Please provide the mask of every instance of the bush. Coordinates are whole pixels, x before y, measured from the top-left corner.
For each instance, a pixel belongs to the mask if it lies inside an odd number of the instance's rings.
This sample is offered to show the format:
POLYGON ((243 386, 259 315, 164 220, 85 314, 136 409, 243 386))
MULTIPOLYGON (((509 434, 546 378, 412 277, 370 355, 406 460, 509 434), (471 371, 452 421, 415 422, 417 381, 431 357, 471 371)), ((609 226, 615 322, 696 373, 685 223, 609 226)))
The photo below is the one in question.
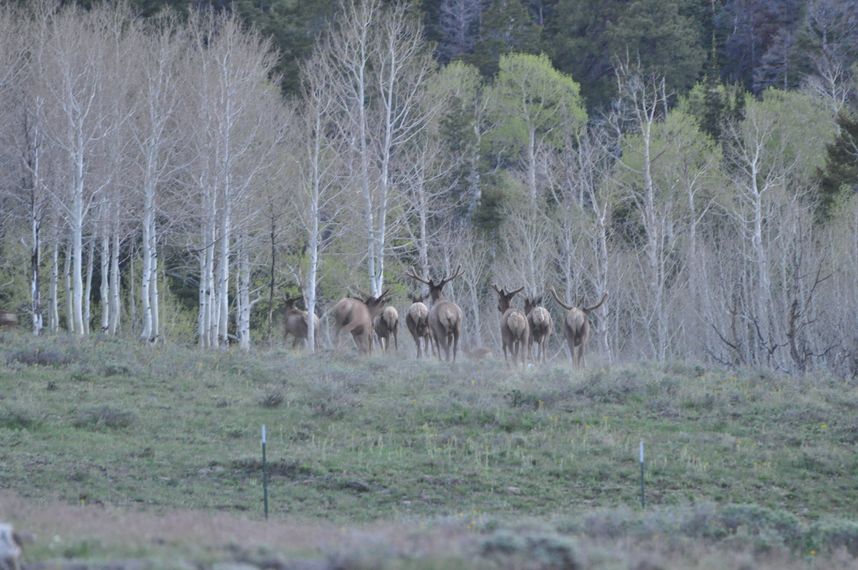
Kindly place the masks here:
POLYGON ((808 549, 820 551, 832 551, 843 547, 853 556, 858 556, 858 522, 843 520, 830 520, 828 521, 819 521, 813 524, 808 531, 807 536, 808 549))
POLYGON ((7 356, 7 364, 18 363, 28 366, 38 365, 43 366, 61 366, 68 365, 72 359, 67 355, 56 351, 48 350, 43 350, 39 348, 27 349, 17 351, 12 353, 7 356))
POLYGON ((481 542, 480 551, 482 555, 495 561, 502 567, 516 567, 520 564, 527 563, 528 568, 543 570, 574 570, 581 567, 575 545, 570 539, 555 534, 529 531, 519 532, 504 530, 494 533, 481 542))
POLYGON ((0 409, 0 427, 8 429, 16 429, 31 430, 40 427, 44 419, 38 413, 26 407, 12 404, 4 404, 0 409))
POLYGON ((136 420, 135 415, 131 412, 121 410, 108 406, 98 406, 81 411, 73 423, 74 427, 95 429, 102 428, 117 429, 130 427, 136 420))

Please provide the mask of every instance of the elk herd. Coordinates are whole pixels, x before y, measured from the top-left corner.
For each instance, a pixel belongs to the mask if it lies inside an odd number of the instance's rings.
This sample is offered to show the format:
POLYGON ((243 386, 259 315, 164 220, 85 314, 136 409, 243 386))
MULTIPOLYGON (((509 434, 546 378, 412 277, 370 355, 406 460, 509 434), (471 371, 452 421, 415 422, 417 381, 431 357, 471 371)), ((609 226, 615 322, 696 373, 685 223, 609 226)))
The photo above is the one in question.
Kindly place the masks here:
MULTIPOLYGON (((454 273, 437 280, 419 275, 412 269, 404 275, 429 289, 426 293, 414 293, 407 295, 411 303, 405 313, 406 326, 416 345, 418 359, 435 355, 442 360, 456 362, 463 321, 463 312, 457 304, 445 298, 442 291, 446 285, 463 274, 460 266, 454 273)), ((334 344, 339 347, 343 331, 349 333, 360 353, 371 353, 375 338, 381 350, 387 352, 392 347, 398 351, 399 312, 390 304, 390 289, 386 289, 379 295, 351 294, 339 300, 325 313, 333 319, 334 344)), ((523 310, 512 306, 513 299, 524 287, 508 291, 493 283, 491 287, 497 295, 500 318, 500 330, 505 363, 525 365, 528 356, 536 362, 546 362, 548 341, 554 329, 553 319, 543 304, 543 296, 525 297, 523 310)), ((571 361, 575 367, 583 367, 585 350, 589 335, 589 314, 605 303, 607 292, 595 306, 577 307, 563 302, 552 286, 551 292, 554 299, 566 312, 562 327, 571 361)), ((293 348, 308 337, 308 313, 294 307, 298 298, 286 297, 285 302, 285 337, 293 336, 293 348)), ((483 347, 468 350, 463 347, 463 351, 473 359, 478 360, 491 355, 491 351, 483 347)), ((314 314, 315 344, 319 347, 320 331, 320 318, 314 314)))

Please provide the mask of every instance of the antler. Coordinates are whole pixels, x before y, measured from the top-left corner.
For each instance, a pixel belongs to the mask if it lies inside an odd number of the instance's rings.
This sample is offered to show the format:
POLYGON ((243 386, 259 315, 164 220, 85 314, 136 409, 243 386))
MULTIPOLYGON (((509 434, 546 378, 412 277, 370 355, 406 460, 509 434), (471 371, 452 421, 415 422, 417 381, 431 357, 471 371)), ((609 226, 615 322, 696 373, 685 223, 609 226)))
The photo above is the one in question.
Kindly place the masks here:
POLYGON ((551 288, 551 292, 554 297, 555 301, 562 307, 567 310, 570 310, 574 308, 574 306, 568 305, 562 301, 556 292, 553 286, 551 288))
POLYGON ((502 295, 504 295, 503 288, 499 289, 495 283, 491 283, 491 286, 497 294, 502 295))
POLYGON ((461 265, 460 264, 457 268, 456 273, 455 271, 453 276, 446 277, 441 280, 441 284, 442 286, 455 279, 459 277, 463 272, 461 265))
POLYGON ((524 288, 524 286, 523 286, 518 289, 514 291, 507 293, 508 296, 511 297, 517 294, 523 290, 524 288))
POLYGON ((609 295, 606 291, 603 295, 602 299, 595 305, 591 307, 582 309, 584 313, 588 313, 593 311, 597 309, 604 303, 608 296, 609 295))
POLYGON ((406 276, 427 285, 430 285, 429 281, 418 276, 417 276, 416 272, 413 267, 410 270, 405 273, 406 276))

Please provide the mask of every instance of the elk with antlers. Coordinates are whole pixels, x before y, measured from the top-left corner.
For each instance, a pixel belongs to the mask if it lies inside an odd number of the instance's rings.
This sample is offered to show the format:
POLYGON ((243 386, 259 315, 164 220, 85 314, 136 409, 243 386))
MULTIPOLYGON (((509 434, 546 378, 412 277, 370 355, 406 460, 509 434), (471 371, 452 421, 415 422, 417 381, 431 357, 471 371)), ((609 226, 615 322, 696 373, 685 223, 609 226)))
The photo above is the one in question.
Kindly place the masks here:
MULTIPOLYGON (((541 295, 531 298, 529 297, 525 298, 525 313, 527 317, 530 331, 529 350, 536 344, 538 352, 538 358, 544 363, 546 360, 546 346, 549 338, 553 331, 553 321, 549 311, 542 306, 543 298, 541 295)), ((532 359, 536 360, 537 356, 534 354, 532 359)))
POLYGON ((399 316, 398 311, 393 306, 386 306, 374 319, 373 324, 375 333, 378 338, 380 347, 385 353, 389 349, 390 339, 392 336, 395 349, 398 352, 398 338, 399 316))
MULTIPOLYGON (((300 342, 305 341, 308 337, 308 312, 296 309, 295 304, 302 297, 285 297, 284 301, 285 307, 284 338, 286 342, 291 334, 294 338, 292 347, 296 349, 300 342)), ((314 335, 316 348, 318 349, 320 340, 320 320, 318 316, 313 315, 314 323, 314 335)))
POLYGON ((606 291, 601 300, 594 306, 587 308, 579 308, 572 305, 568 305, 560 299, 553 287, 551 291, 554 298, 559 305, 567 310, 564 326, 564 332, 570 353, 570 358, 574 366, 581 368, 584 364, 585 347, 589 336, 589 313, 597 309, 604 303, 608 296, 606 291))
POLYGON ((366 354, 370 353, 372 348, 373 320, 381 311, 388 298, 389 288, 377 296, 367 296, 363 301, 352 297, 346 297, 339 300, 330 310, 335 322, 335 345, 339 346, 340 335, 343 331, 351 333, 359 351, 366 354))
POLYGON ((412 303, 408 309, 406 315, 406 325, 417 347, 417 359, 421 358, 423 354, 431 355, 431 337, 429 323, 429 309, 423 302, 430 295, 410 294, 408 296, 412 303), (421 347, 421 339, 423 342, 423 347, 421 347))
POLYGON ((501 288, 499 289, 493 282, 492 287, 498 295, 498 309, 502 314, 500 323, 503 349, 505 360, 508 364, 508 351, 512 358, 513 365, 520 354, 521 362, 524 366, 529 339, 529 325, 526 316, 519 310, 511 307, 511 300, 518 293, 524 289, 524 287, 508 292, 501 288))
POLYGON ((459 277, 463 272, 460 265, 453 275, 444 277, 436 282, 432 278, 427 279, 417 276, 413 268, 405 275, 428 286, 432 302, 432 306, 428 314, 429 327, 431 336, 440 359, 450 360, 450 349, 452 344, 452 359, 455 363, 463 317, 462 310, 458 305, 444 298, 442 294, 444 285, 459 277), (440 354, 443 348, 444 355, 440 354))

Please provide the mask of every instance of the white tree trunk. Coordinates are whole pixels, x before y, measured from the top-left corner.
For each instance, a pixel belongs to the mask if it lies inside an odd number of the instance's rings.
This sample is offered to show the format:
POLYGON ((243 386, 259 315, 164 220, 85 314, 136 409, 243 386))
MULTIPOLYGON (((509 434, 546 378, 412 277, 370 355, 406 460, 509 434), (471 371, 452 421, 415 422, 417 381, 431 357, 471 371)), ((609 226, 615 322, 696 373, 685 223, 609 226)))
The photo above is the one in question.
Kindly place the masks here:
POLYGON ((73 254, 68 243, 64 250, 64 276, 66 315, 66 331, 71 334, 76 334, 74 311, 75 307, 73 295, 72 280, 71 276, 73 261, 73 254))
POLYGON ((243 350, 249 350, 251 346, 250 321, 251 310, 250 293, 250 267, 249 254, 247 250, 246 236, 242 235, 239 239, 238 264, 238 306, 237 331, 239 339, 239 347, 243 350))
POLYGON ((70 298, 70 331, 78 335, 85 335, 83 303, 84 290, 82 257, 83 253, 82 233, 83 229, 83 188, 82 173, 83 167, 81 158, 81 163, 78 169, 81 173, 75 175, 75 184, 71 215, 71 257, 72 261, 71 274, 71 282, 72 294, 70 298), (79 186, 76 178, 80 178, 79 186))
POLYGON ((41 218, 42 220, 41 208, 37 206, 35 196, 36 191, 34 187, 30 210, 31 234, 31 260, 30 283, 31 315, 32 333, 37 336, 41 334, 43 327, 43 319, 42 310, 40 272, 42 247, 41 238, 41 218))
POLYGON ((122 305, 121 304, 121 278, 119 260, 120 241, 118 228, 118 224, 114 224, 113 228, 112 245, 110 257, 110 271, 109 282, 110 304, 110 315, 108 326, 110 334, 116 335, 120 331, 122 305))
POLYGON ((147 341, 153 339, 152 313, 150 287, 152 279, 153 241, 152 231, 154 216, 154 188, 146 187, 144 191, 144 201, 142 231, 142 256, 141 283, 141 295, 142 327, 140 338, 147 341))
POLYGON ((154 343, 160 338, 160 300, 158 280, 159 272, 159 264, 156 231, 154 220, 150 232, 151 240, 150 253, 151 257, 149 295, 149 307, 151 318, 150 337, 154 343))
POLYGON ((105 215, 102 220, 101 234, 100 261, 100 306, 101 310, 100 327, 102 333, 109 333, 110 313, 111 306, 110 299, 109 279, 110 271, 110 233, 108 229, 113 224, 108 224, 105 215))
POLYGON ((49 328, 51 333, 57 333, 59 329, 59 314, 58 291, 59 265, 59 247, 58 240, 55 238, 51 248, 51 267, 49 281, 49 328))
POLYGON ((96 244, 95 236, 94 235, 89 238, 87 256, 87 262, 84 283, 84 307, 83 311, 84 315, 84 334, 89 334, 92 319, 91 310, 92 282, 96 244))

